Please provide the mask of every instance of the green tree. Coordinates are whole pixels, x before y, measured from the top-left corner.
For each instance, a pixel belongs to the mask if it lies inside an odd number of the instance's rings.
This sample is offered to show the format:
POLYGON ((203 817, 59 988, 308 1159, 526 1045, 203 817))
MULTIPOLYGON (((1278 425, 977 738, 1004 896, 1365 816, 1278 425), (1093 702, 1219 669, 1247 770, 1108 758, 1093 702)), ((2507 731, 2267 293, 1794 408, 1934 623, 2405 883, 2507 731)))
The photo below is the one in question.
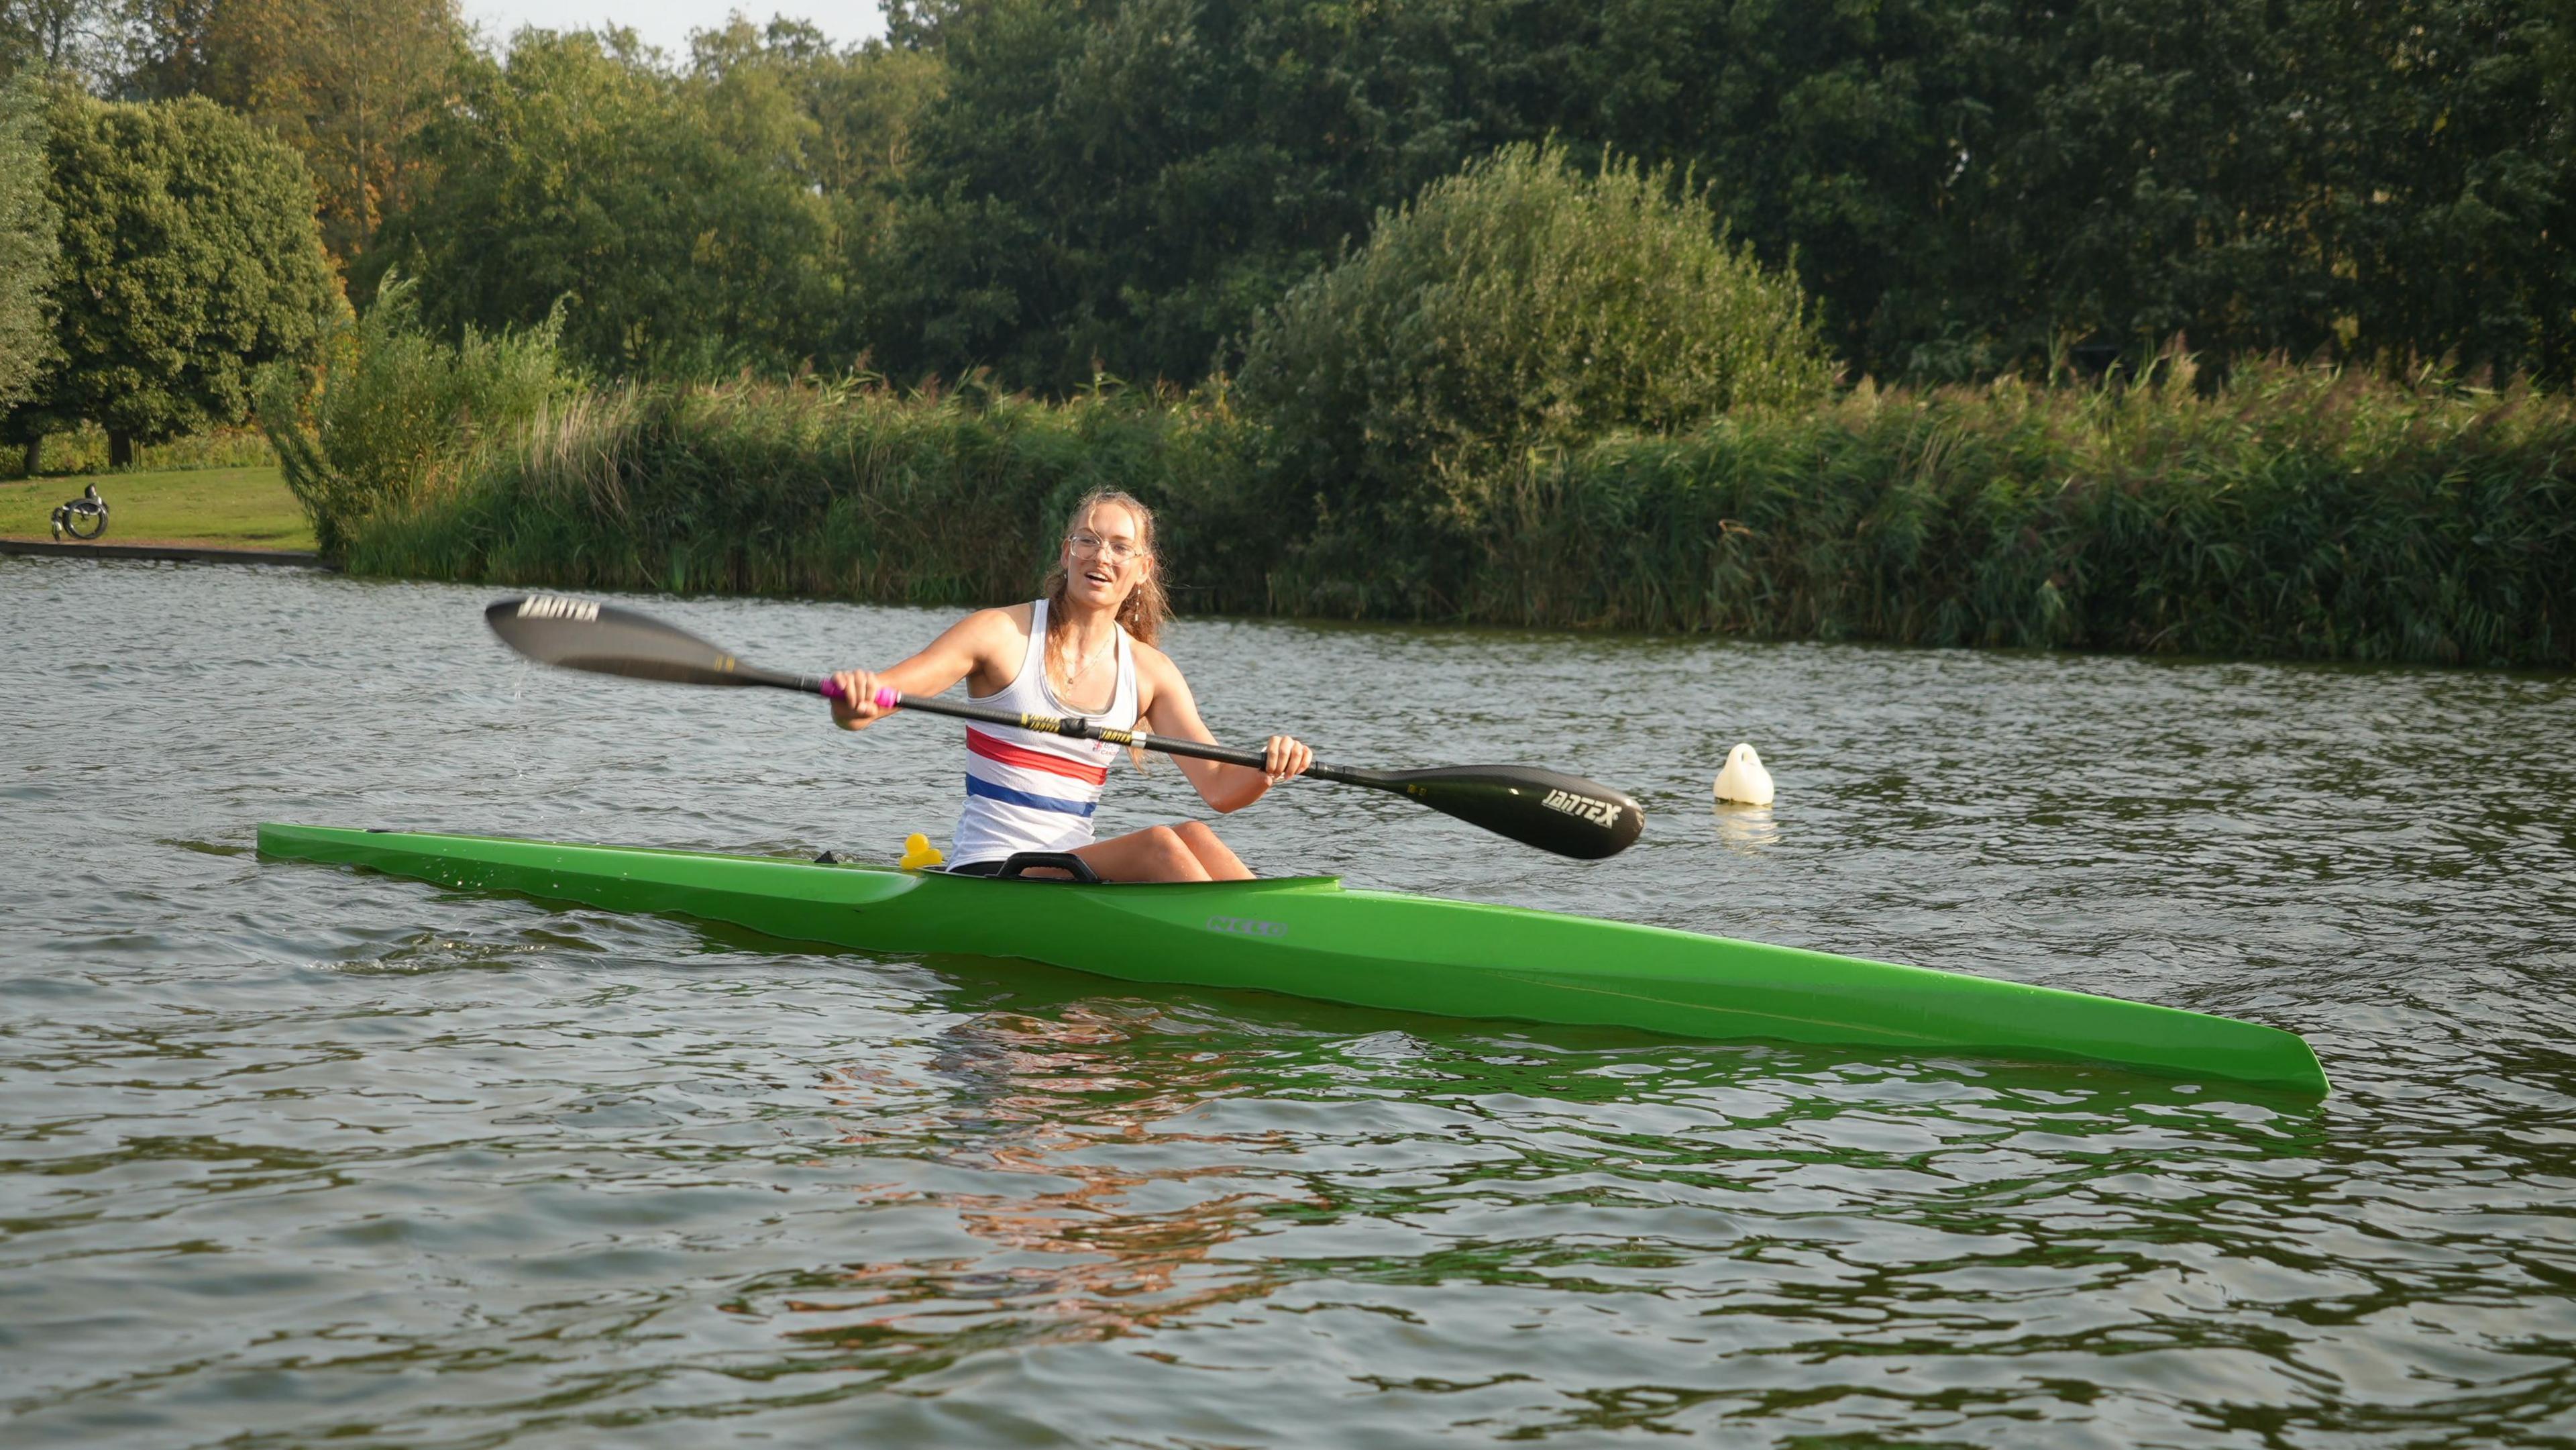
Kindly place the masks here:
POLYGON ((558 34, 528 29, 518 35, 506 60, 469 62, 456 104, 423 132, 424 151, 437 177, 388 227, 374 262, 421 278, 424 316, 439 329, 533 327, 564 302, 563 339, 569 352, 604 371, 711 371, 744 365, 791 366, 819 349, 840 308, 832 207, 804 173, 818 126, 772 68, 735 62, 692 77, 662 69, 630 32, 558 34))
POLYGON ((154 64, 135 72, 133 87, 148 94, 206 96, 261 123, 302 154, 315 180, 326 247, 345 263, 367 250, 387 211, 401 208, 421 169, 411 141, 443 101, 445 81, 467 54, 466 31, 455 0, 147 0, 141 12, 167 29, 154 64))
POLYGON ((1697 176, 1721 200, 1734 232, 1775 264, 1795 254, 1837 351, 1864 371, 1934 377, 2048 367, 2070 352, 2145 351, 2182 332, 2204 353, 2279 348, 2392 364, 2420 354, 2576 376, 2576 86, 2568 81, 2569 0, 2092 0, 2066 7, 1965 0, 1421 0, 1366 6, 1311 0, 982 0, 901 10, 897 38, 940 57, 945 73, 869 307, 882 356, 900 371, 995 366, 1012 382, 1062 391, 1085 383, 1095 360, 1126 376, 1195 377, 1275 297, 1429 180, 1500 144, 1558 134, 1579 155, 1601 145, 1697 176))
POLYGON ((2207 354, 2281 348, 2386 362, 2444 353, 2562 376, 2570 329, 2570 93, 2550 87, 2544 14, 2565 0, 2414 0, 2359 8, 2341 0, 2095 0, 2065 8, 1931 0, 1820 7, 1791 0, 1643 0, 1603 11, 1598 43, 1569 51, 1569 132, 1696 168, 1730 201, 1729 220, 1773 258, 1792 250, 1824 301, 1836 345, 1867 370, 1939 377, 2050 364, 2074 345, 2139 354, 2181 333, 2207 354))
POLYGON ((24 69, 52 72, 91 86, 104 83, 117 68, 122 48, 117 0, 0 0, 0 80, 24 69))
POLYGON ((0 86, 0 411, 29 396, 54 353, 50 302, 57 254, 56 215, 46 187, 44 91, 31 75, 24 74, 0 86))
POLYGON ((996 0, 899 15, 898 34, 942 57, 944 89, 921 120, 923 147, 871 309, 884 358, 896 370, 952 373, 989 363, 1017 384, 1063 391, 1087 384, 1096 364, 1130 377, 1196 378, 1283 291, 1365 234, 1374 214, 1499 143, 1544 135, 1557 108, 1546 73, 1553 25, 1580 21, 1577 6, 1523 0, 1432 0, 1359 7, 1304 0, 996 0))
POLYGON ((2366 7, 2346 16, 2317 5, 2300 10, 2300 52, 2331 55, 2341 70, 2339 127, 2323 136, 2330 162, 2304 204, 2315 209, 2318 261, 2352 279, 2331 327, 2343 355, 2383 363, 2449 355, 2465 367, 2533 368, 2563 384, 2576 378, 2576 131, 2567 77, 2552 60, 2552 9, 2563 26, 2565 7, 2505 0, 2420 0, 2391 12, 2366 7))
POLYGON ((253 374, 266 361, 308 356, 325 323, 344 305, 315 228, 310 183, 296 154, 253 125, 202 99, 144 104, 102 102, 59 88, 49 112, 50 195, 59 215, 60 258, 53 296, 61 357, 8 426, 22 442, 86 419, 108 432, 111 463, 130 464, 135 444, 242 420, 249 405, 253 374))
POLYGON ((830 254, 816 260, 830 275, 836 310, 818 345, 820 352, 846 362, 873 348, 869 293, 896 269, 888 262, 903 189, 919 155, 921 119, 944 85, 944 68, 936 53, 877 42, 837 48, 810 25, 780 18, 757 30, 737 16, 727 27, 693 36, 689 83, 701 90, 718 116, 763 112, 783 102, 796 108, 810 124, 798 128, 796 154, 785 162, 799 184, 825 204, 832 238, 830 254))
POLYGON ((1917 347, 1965 372, 1996 362, 1992 317, 1983 307, 1978 270, 1961 264, 1962 239, 1985 221, 1969 204, 1990 149, 1996 111, 2025 79, 2008 68, 2016 26, 2055 23, 2049 12, 1969 0, 1882 0, 1858 5, 1814 5, 1792 0, 1639 0, 1599 11, 1597 27, 1557 52, 1563 132, 1693 172, 1721 198, 1734 231, 1775 262, 1795 253, 1802 279, 1817 293, 1834 348, 1862 371, 1906 371, 1917 347))

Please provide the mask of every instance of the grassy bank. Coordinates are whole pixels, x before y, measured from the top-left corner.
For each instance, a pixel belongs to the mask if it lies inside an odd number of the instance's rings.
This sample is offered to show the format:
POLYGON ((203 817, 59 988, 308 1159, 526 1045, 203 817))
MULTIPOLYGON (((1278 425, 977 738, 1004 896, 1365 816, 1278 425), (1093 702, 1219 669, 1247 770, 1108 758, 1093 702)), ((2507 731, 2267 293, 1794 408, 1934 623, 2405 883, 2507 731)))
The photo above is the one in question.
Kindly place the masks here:
POLYGON ((486 445, 351 529, 347 565, 359 572, 528 584, 776 592, 951 605, 1025 597, 1036 585, 1065 503, 1095 483, 1129 487, 1164 512, 1166 555, 1185 609, 1894 641, 2563 667, 2576 660, 2576 410, 2563 398, 2401 386, 2335 374, 2254 366, 2209 398, 2181 385, 2127 392, 1996 389, 1845 394, 1818 409, 1736 413, 1680 436, 1620 436, 1563 454, 1526 456, 1444 484, 1443 514, 1334 516, 1284 448, 1213 399, 1110 394, 1052 406, 1015 398, 917 397, 871 389, 747 384, 585 393, 486 445))
POLYGON ((110 507, 109 530, 101 542, 191 544, 225 547, 291 550, 314 548, 313 532, 274 465, 115 473, 70 478, 48 477, 0 484, 0 537, 47 538, 53 507, 80 494, 84 485, 95 484, 110 507))

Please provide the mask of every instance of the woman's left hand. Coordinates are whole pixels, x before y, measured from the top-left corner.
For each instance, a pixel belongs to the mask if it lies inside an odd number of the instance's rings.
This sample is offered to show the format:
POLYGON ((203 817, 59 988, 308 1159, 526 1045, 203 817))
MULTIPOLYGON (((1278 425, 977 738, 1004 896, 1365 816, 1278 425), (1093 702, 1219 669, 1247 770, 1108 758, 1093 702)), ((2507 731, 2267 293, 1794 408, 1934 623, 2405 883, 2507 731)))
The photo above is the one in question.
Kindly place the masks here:
POLYGON ((1273 736, 1268 739, 1264 772, 1269 783, 1275 785, 1305 772, 1314 762, 1313 752, 1307 745, 1289 736, 1273 736))

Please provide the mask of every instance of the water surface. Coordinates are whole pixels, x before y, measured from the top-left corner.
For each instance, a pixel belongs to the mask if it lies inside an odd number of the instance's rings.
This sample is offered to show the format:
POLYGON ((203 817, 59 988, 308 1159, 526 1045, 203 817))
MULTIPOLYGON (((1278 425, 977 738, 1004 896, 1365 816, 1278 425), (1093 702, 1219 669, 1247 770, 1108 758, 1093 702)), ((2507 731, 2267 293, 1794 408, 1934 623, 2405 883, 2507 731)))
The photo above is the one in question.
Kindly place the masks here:
MULTIPOLYGON (((262 570, 0 559, 0 1243, 0 1439, 13 1445, 1229 1445, 1610 1444, 2344 1447, 2550 1444, 2576 1435, 2575 689, 2565 677, 1191 621, 1169 639, 1221 734, 1297 730, 1349 764, 1544 761, 1629 787, 1649 806, 1646 840, 1613 862, 1567 864, 1361 792, 1299 784, 1224 823, 1256 867, 1759 938, 2242 1016, 2308 1035, 2337 1085, 2325 1102, 2110 1070, 1442 1021, 1243 994, 1148 990, 1015 963, 811 951, 741 933, 465 893, 248 854, 261 819, 891 858, 908 830, 945 837, 962 769, 953 725, 900 719, 853 738, 791 696, 633 686, 515 664, 480 629, 485 591, 262 570), (1707 782, 1738 739, 1759 745, 1781 785, 1770 811, 1713 809, 1707 782)), ((945 622, 929 611, 731 600, 650 600, 648 608, 785 668, 890 662, 945 622)), ((1105 830, 1177 818, 1193 806, 1170 765, 1114 774, 1105 830)))

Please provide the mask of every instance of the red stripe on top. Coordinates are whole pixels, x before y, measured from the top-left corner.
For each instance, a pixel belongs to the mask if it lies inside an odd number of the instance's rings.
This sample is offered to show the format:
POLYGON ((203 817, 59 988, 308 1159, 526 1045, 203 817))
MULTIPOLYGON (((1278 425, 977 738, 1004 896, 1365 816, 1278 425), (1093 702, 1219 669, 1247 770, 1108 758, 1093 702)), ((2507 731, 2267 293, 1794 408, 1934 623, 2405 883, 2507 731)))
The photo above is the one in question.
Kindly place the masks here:
POLYGON ((1059 756, 1014 745, 968 726, 966 733, 968 750, 973 753, 1006 765, 1049 772, 1096 786, 1104 785, 1108 774, 1107 767, 1088 765, 1059 756))

